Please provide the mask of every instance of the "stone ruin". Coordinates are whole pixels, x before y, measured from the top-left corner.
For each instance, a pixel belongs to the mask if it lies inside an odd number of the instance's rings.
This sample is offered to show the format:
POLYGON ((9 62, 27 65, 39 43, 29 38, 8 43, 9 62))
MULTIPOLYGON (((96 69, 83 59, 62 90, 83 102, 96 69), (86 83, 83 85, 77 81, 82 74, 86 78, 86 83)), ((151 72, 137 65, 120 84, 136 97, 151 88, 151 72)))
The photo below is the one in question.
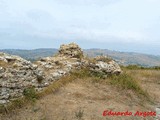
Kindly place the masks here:
POLYGON ((107 75, 108 74, 116 74, 117 75, 121 73, 122 72, 120 66, 113 60, 112 59, 105 56, 98 56, 94 58, 94 61, 96 62, 89 62, 89 66, 90 70, 94 71, 95 72, 100 72, 107 75))
POLYGON ((60 46, 59 53, 59 55, 70 57, 77 58, 82 58, 83 56, 83 52, 80 47, 76 44, 75 43, 71 43, 67 45, 64 45, 64 44, 60 46))
POLYGON ((4 53, 0 53, 0 104, 5 104, 9 102, 18 98, 23 97, 23 92, 26 88, 30 87, 34 87, 36 91, 41 91, 55 81, 68 74, 73 70, 81 69, 83 67, 88 67, 93 71, 99 72, 103 72, 106 74, 119 74, 122 72, 119 66, 114 60, 104 61, 104 59, 97 58, 96 57, 94 62, 92 62, 84 58, 83 52, 80 47, 76 44, 74 43, 70 43, 72 44, 65 45, 61 45, 59 51, 59 53, 54 57, 47 57, 33 63, 22 58, 17 56, 11 55, 4 53))
POLYGON ((34 86, 36 87, 41 86, 39 85, 37 80, 39 76, 43 74, 43 71, 39 70, 37 65, 33 64, 29 61, 25 60, 24 59, 20 57, 7 54, 3 53, 0 53, 0 103, 4 103, 9 102, 9 99, 13 99, 21 97, 24 89, 30 86, 34 86))

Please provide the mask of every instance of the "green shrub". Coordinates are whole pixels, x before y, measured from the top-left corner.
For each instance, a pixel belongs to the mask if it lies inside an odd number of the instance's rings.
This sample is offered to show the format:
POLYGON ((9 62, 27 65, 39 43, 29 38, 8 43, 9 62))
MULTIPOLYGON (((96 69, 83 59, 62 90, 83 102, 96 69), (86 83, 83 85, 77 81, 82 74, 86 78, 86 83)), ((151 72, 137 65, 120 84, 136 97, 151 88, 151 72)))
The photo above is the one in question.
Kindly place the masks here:
POLYGON ((160 70, 160 66, 154 66, 153 69, 158 70, 160 70))
POLYGON ((105 79, 107 75, 103 72, 98 72, 90 71, 90 75, 93 77, 101 79, 105 79))
POLYGON ((23 94, 27 100, 34 102, 35 102, 35 100, 39 97, 37 95, 34 87, 31 87, 24 89, 23 94))

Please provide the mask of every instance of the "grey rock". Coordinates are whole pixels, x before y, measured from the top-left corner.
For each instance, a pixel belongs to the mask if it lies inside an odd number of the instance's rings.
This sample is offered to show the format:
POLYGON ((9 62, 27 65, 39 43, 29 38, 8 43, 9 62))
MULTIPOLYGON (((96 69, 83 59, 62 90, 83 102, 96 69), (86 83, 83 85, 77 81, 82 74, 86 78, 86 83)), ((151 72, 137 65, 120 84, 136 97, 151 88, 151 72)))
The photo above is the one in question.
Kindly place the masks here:
POLYGON ((111 60, 108 62, 109 61, 105 62, 102 60, 101 61, 99 60, 97 61, 94 62, 96 63, 89 63, 89 66, 90 70, 97 72, 103 72, 107 74, 120 74, 122 71, 120 67, 115 61, 111 60))
POLYGON ((61 75, 59 72, 55 72, 51 74, 53 78, 54 79, 58 79, 62 76, 61 75))
POLYGON ((0 100, 0 104, 5 104, 9 102, 8 100, 0 100))
POLYGON ((0 74, 4 73, 5 71, 6 70, 2 67, 0 67, 0 74))
POLYGON ((64 44, 60 46, 59 55, 64 56, 70 57, 73 58, 71 57, 75 58, 79 58, 83 57, 83 52, 80 47, 76 44, 75 43, 71 43, 67 45, 64 45, 64 44))

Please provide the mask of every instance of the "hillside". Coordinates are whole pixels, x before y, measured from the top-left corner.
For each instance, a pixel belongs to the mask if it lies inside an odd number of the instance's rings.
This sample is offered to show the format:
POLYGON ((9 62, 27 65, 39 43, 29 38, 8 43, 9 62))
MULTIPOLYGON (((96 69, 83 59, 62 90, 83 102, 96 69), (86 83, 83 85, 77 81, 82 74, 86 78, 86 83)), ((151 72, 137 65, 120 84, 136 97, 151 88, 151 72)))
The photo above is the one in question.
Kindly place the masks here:
MULTIPOLYGON (((160 56, 149 55, 145 54, 135 53, 123 52, 113 51, 105 49, 85 49, 84 52, 84 54, 88 56, 93 57, 100 55, 106 55, 114 59, 120 64, 125 65, 134 64, 144 66, 160 66, 160 56)), ((46 57, 49 56, 53 56, 53 54, 56 54, 58 50, 56 49, 44 49, 26 50, 20 50, 10 49, 6 49, 4 50, 0 50, 1 52, 5 52, 11 54, 20 56, 28 60, 34 61, 40 58, 46 57)))
POLYGON ((76 43, 71 43, 66 45, 61 45, 57 54, 50 57, 42 58, 32 63, 18 56, 8 54, 4 53, 0 53, 0 120, 104 120, 108 119, 125 120, 130 120, 143 119, 150 120, 156 117, 158 118, 160 103, 160 80, 159 82, 160 74, 159 69, 154 69, 134 67, 131 68, 122 66, 120 67, 118 63, 112 59, 105 56, 98 56, 94 58, 85 57, 81 48, 76 43), (116 115, 112 115, 116 113, 116 115))
POLYGON ((127 69, 126 71, 128 75, 134 78, 142 88, 144 90, 149 93, 149 95, 155 103, 150 102, 145 99, 145 97, 138 95, 135 90, 129 89, 122 89, 122 85, 118 87, 116 84, 110 84, 111 81, 114 81, 114 79, 101 79, 94 77, 89 77, 85 76, 76 78, 72 76, 65 77, 58 82, 52 85, 48 90, 50 90, 50 93, 39 99, 34 103, 23 107, 20 103, 17 102, 16 105, 19 105, 19 109, 15 109, 14 111, 8 113, 1 116, 0 117, 1 120, 153 120, 153 116, 149 116, 143 117, 143 115, 139 116, 103 116, 103 110, 110 110, 118 112, 127 111, 133 112, 133 115, 137 111, 144 112, 155 111, 155 109, 160 103, 159 101, 160 97, 160 83, 158 78, 160 77, 159 71, 153 70, 131 70, 127 69), (64 81, 68 81, 67 84, 64 84, 64 81), (64 86, 56 87, 61 84, 64 86))

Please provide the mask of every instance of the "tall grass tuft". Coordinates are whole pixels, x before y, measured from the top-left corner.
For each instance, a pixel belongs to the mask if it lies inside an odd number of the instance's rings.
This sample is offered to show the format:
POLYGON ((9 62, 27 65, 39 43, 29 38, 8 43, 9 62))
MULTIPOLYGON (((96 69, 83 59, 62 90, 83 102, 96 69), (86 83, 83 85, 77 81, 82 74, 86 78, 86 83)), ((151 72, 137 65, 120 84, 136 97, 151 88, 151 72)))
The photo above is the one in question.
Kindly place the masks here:
POLYGON ((147 98, 149 98, 149 96, 147 92, 143 90, 141 86, 140 85, 137 80, 136 80, 130 75, 125 72, 124 73, 119 75, 120 76, 114 75, 110 75, 109 78, 109 83, 112 85, 114 85, 121 89, 127 89, 132 90, 139 95, 141 95, 147 98))

